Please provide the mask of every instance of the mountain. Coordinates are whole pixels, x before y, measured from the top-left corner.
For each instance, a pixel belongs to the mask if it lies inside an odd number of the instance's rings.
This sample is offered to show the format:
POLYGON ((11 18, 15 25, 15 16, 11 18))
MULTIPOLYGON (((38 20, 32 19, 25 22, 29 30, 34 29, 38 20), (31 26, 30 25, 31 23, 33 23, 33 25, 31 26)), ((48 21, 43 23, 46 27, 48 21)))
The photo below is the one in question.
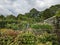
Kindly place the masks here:
POLYGON ((45 20, 46 19, 49 18, 55 15, 56 11, 60 10, 60 4, 52 6, 51 7, 43 11, 42 12, 41 16, 43 16, 45 20))

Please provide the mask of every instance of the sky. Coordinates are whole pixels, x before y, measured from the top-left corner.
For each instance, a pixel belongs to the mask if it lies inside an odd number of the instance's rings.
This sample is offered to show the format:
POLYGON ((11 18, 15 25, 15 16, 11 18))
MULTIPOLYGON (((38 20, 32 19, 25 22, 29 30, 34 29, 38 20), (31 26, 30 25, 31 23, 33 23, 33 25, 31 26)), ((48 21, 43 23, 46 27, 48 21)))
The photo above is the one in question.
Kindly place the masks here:
POLYGON ((40 11, 45 10, 47 8, 51 7, 53 5, 60 4, 60 0, 0 0, 0 14, 1 14, 6 16, 12 14, 16 16, 20 13, 23 14, 30 11, 32 8, 35 8, 40 11))

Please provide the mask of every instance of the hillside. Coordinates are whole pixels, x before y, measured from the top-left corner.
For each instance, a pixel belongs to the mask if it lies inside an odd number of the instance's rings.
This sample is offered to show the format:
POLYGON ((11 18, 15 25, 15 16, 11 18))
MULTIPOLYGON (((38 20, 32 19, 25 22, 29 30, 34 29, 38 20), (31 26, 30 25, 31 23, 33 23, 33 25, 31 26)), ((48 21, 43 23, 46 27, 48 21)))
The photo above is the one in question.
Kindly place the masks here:
POLYGON ((5 17, 4 15, 0 15, 0 45, 60 45, 59 41, 60 43, 60 5, 54 5, 56 6, 51 6, 51 7, 43 11, 39 11, 34 8, 30 10, 30 12, 23 14, 18 14, 18 16, 16 17, 13 15, 9 15, 5 17))

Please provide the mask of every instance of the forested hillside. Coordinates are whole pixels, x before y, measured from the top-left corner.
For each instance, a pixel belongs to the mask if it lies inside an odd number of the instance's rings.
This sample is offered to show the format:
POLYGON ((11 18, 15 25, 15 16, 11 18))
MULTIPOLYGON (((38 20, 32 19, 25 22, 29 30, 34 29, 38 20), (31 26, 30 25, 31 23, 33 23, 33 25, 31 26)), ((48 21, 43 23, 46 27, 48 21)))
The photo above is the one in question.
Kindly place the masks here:
POLYGON ((44 21, 44 20, 49 18, 55 15, 55 14, 59 9, 60 11, 60 5, 54 5, 56 6, 51 6, 51 7, 43 11, 39 11, 34 8, 30 10, 30 12, 23 14, 18 14, 18 16, 16 17, 12 15, 9 15, 5 17, 6 16, 0 15, 0 28, 12 28, 15 29, 13 28, 19 29, 19 26, 21 30, 23 27, 26 28, 25 26, 35 23, 39 23, 44 21), (11 27, 11 25, 12 25, 12 26, 11 27))
POLYGON ((43 11, 38 11, 38 10, 34 8, 30 10, 30 12, 23 14, 18 14, 17 16, 11 15, 6 16, 2 15, 0 15, 0 45, 60 45, 59 41, 60 43, 60 30, 59 32, 60 28, 60 21, 59 23, 60 17, 60 4, 57 5, 53 6, 52 6, 49 8, 43 11), (55 16, 57 17, 55 19, 57 20, 53 23, 56 24, 54 26, 49 24, 50 23, 43 23, 45 22, 43 21, 47 19, 52 17, 55 16))

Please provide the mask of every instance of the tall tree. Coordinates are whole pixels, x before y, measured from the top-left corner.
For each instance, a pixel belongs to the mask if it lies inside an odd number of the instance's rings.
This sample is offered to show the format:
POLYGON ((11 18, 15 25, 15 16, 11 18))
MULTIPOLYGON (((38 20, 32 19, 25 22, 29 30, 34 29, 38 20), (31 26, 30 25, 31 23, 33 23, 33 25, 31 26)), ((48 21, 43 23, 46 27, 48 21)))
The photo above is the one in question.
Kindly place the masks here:
POLYGON ((16 17, 13 15, 9 15, 5 17, 7 18, 6 19, 7 23, 17 23, 16 17))
POLYGON ((6 18, 2 15, 0 15, 0 20, 4 20, 6 18))
POLYGON ((7 17, 6 15, 6 20, 16 20, 16 17, 12 15, 8 15, 7 17))
POLYGON ((30 16, 36 18, 38 16, 39 12, 40 11, 38 11, 34 8, 30 10, 30 16))

